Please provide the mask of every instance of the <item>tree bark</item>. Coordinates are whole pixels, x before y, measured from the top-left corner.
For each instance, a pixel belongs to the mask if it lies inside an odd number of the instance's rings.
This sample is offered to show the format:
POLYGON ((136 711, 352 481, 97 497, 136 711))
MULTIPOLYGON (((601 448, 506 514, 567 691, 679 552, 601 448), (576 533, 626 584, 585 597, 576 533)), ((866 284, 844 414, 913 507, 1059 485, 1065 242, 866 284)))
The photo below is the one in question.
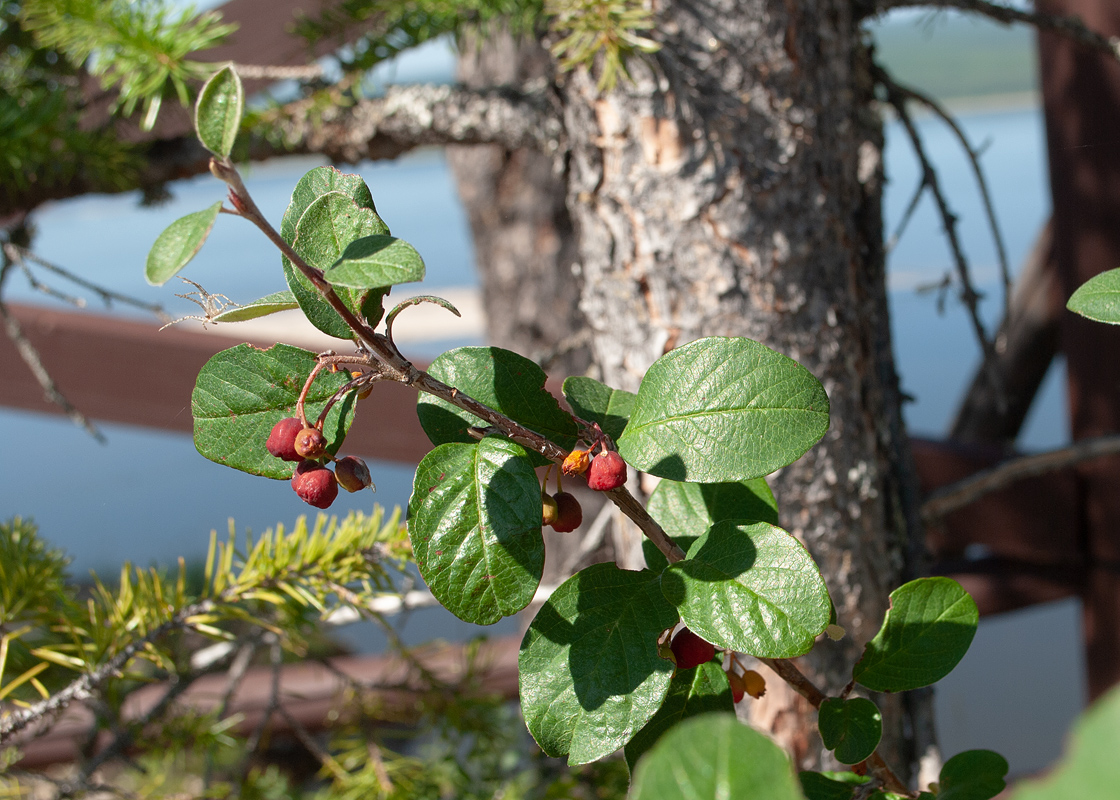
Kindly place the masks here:
MULTIPOLYGON (((803 661, 825 692, 838 693, 883 618, 890 592, 915 570, 920 539, 908 443, 904 435, 889 330, 880 221, 882 124, 873 110, 869 60, 848 0, 791 3, 784 0, 657 2, 655 34, 664 46, 653 61, 632 64, 633 82, 600 94, 594 75, 577 69, 562 87, 570 152, 567 200, 578 234, 583 311, 591 331, 593 356, 607 384, 635 391, 643 373, 663 352, 705 335, 747 336, 797 359, 821 380, 830 396, 832 424, 823 442, 772 479, 785 527, 805 542, 821 567, 848 635, 838 643, 822 642, 803 661)), ((883 755, 904 774, 920 757, 928 729, 928 718, 914 715, 903 697, 878 697, 884 713, 883 755)), ((806 767, 829 763, 814 731, 816 719, 795 703, 776 709, 763 703, 759 713, 806 767)))

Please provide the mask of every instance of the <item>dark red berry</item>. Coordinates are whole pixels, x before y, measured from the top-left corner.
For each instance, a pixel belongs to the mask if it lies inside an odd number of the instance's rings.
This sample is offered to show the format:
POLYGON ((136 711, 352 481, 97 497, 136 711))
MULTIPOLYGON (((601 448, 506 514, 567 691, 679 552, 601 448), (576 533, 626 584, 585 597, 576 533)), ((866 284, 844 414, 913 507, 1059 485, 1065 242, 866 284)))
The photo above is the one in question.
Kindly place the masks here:
POLYGON ((714 646, 687 628, 683 629, 677 633, 672 642, 671 647, 679 669, 689 669, 712 660, 716 654, 714 646))
POLYGON ((742 677, 733 671, 726 673, 732 693, 734 703, 740 702, 743 698, 746 692, 746 688, 742 677))
POLYGON ((557 492, 552 498, 557 506, 557 517, 552 526, 557 532, 571 532, 580 526, 582 522, 582 508, 574 495, 566 492, 557 492))
POLYGON ((319 459, 327 453, 327 442, 322 432, 313 427, 305 427, 296 434, 294 445, 295 450, 302 458, 311 459, 319 459))
POLYGON ((546 493, 542 492, 542 526, 550 526, 554 525, 559 517, 558 503, 554 498, 546 493))
POLYGON ((604 450, 592 459, 588 472, 588 487, 597 491, 609 491, 625 484, 627 471, 625 462, 616 451, 604 450))
POLYGON ((372 480, 367 464, 361 459, 354 456, 347 456, 336 461, 335 468, 335 474, 337 482, 350 493, 359 491, 372 485, 372 480))
POLYGON ((291 482, 292 487, 296 493, 304 502, 321 509, 326 509, 332 504, 338 494, 338 483, 333 472, 317 462, 310 460, 304 460, 297 466, 291 482))
POLYGON ((284 418, 275 424, 269 436, 266 445, 268 452, 275 457, 288 461, 299 461, 303 458, 295 451, 295 440, 297 435, 304 427, 302 422, 297 418, 284 418))

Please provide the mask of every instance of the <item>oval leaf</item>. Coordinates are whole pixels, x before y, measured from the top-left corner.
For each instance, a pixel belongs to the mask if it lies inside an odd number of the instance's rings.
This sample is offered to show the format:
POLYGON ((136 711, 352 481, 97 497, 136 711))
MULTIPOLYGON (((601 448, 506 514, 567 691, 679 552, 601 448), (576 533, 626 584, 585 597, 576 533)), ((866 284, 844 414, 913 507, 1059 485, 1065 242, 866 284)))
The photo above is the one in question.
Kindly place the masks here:
POLYGON ((863 656, 853 671, 853 677, 861 684, 874 691, 889 692, 912 690, 935 683, 951 671, 968 650, 978 625, 978 610, 974 601, 956 581, 945 577, 915 579, 890 594, 890 605, 882 628, 866 646, 863 656))
POLYGON ((621 436, 626 426, 636 398, 634 393, 614 389, 592 378, 581 376, 572 376, 565 379, 562 390, 574 413, 583 420, 599 424, 604 433, 616 440, 621 436))
POLYGON ((281 291, 258 299, 246 305, 240 306, 221 313, 211 319, 215 322, 233 322, 246 321, 262 317, 282 311, 297 308, 298 304, 292 292, 288 291, 281 291))
POLYGON ((661 736, 678 723, 691 717, 710 712, 734 712, 734 703, 727 675, 720 664, 714 660, 687 670, 677 670, 673 677, 666 697, 657 713, 625 747, 625 758, 632 774, 640 757, 656 743, 661 736))
POLYGON ((672 565, 663 573, 662 590, 692 631, 713 644, 759 657, 790 658, 809 652, 815 639, 829 623, 831 604, 825 584, 814 561, 797 539, 781 529, 764 522, 721 521, 717 523, 689 549, 687 559, 672 565))
POLYGON ((153 245, 147 258, 145 276, 148 283, 152 285, 161 285, 175 275, 191 261, 205 242, 213 226, 223 202, 219 201, 206 209, 190 214, 175 221, 162 232, 153 245))
POLYGON ((432 450, 418 465, 409 506, 409 532, 417 566, 436 599, 460 619, 479 624, 491 624, 524 608, 532 599, 543 573, 544 552, 540 485, 524 448, 505 439, 487 438, 473 444, 446 444, 432 450))
POLYGON ((789 358, 749 339, 713 337, 695 341, 659 357, 643 378, 629 423, 617 444, 626 462, 641 470, 672 480, 695 482, 722 482, 757 478, 794 462, 824 435, 829 425, 829 402, 822 386, 812 374, 789 358))
POLYGON ((210 152, 220 157, 227 157, 232 150, 238 131, 243 111, 244 99, 242 85, 239 77, 231 65, 227 65, 214 74, 203 87, 196 102, 195 117, 196 130, 200 141, 210 152))
MULTIPOLYGON (((464 347, 448 351, 437 357, 428 370, 431 375, 561 445, 569 448, 575 444, 576 426, 570 415, 561 409, 555 397, 544 388, 546 375, 536 363, 516 353, 495 347, 464 347)), ((423 393, 418 397, 417 414, 423 428, 433 444, 475 441, 467 432, 468 427, 487 424, 477 417, 433 396, 423 393)), ((540 465, 548 462, 534 452, 533 462, 540 465)))
POLYGON ((841 764, 856 764, 868 758, 875 750, 882 736, 882 715, 875 703, 865 698, 854 698, 848 699, 830 698, 822 702, 819 709, 818 724, 820 734, 825 747, 833 751, 836 758, 841 764))
MULTIPOLYGON (((282 218, 280 231, 283 239, 290 244, 294 241, 296 234, 296 226, 308 207, 320 197, 329 193, 339 193, 348 197, 361 207, 377 213, 374 201, 368 186, 359 175, 344 173, 334 167, 324 166, 315 168, 305 173, 294 188, 290 202, 282 218)), ((389 234, 387 224, 381 233, 389 234)))
MULTIPOLYGON (((990 800, 1000 794, 1006 786, 1005 778, 1009 769, 1009 765, 1005 758, 991 750, 970 750, 957 754, 944 763, 939 776, 939 784, 940 790, 937 795, 938 800, 990 800)), ((1070 794, 1065 797, 1089 797, 1106 795, 1080 794, 1070 794)), ((1111 788, 1115 790, 1115 783, 1111 788)))
POLYGON ((1120 324, 1120 269, 1114 269, 1095 276, 1078 288, 1073 294, 1067 304, 1067 309, 1093 320, 1113 324, 1120 324))
MULTIPOLYGON (((684 483, 667 480, 661 480, 649 497, 648 512, 685 551, 716 522, 724 520, 764 521, 776 525, 778 521, 777 503, 765 479, 759 478, 748 481, 711 484, 684 483)), ((648 567, 659 572, 668 565, 664 557, 648 538, 642 542, 648 567)))
POLYGON ((756 798, 768 800, 802 800, 802 794, 788 758, 782 750, 764 735, 741 723, 731 714, 707 714, 687 720, 665 735, 639 763, 635 773, 630 795, 631 800, 693 800, 713 798, 756 798))
POLYGON ((870 781, 871 776, 858 776, 850 772, 842 772, 824 773, 808 771, 803 771, 798 774, 802 790, 807 800, 851 800, 856 787, 870 781))
MULTIPOLYGON (((196 450, 208 459, 253 474, 276 479, 290 479, 295 465, 272 456, 266 449, 266 443, 273 426, 282 418, 295 416, 295 406, 306 379, 316 364, 316 355, 302 349, 280 344, 266 350, 243 344, 214 355, 203 367, 198 376, 191 400, 196 450)), ((317 418, 328 399, 349 380, 349 374, 344 371, 332 374, 325 370, 318 374, 308 394, 305 405, 308 419, 317 418)), ((353 419, 353 396, 333 405, 324 425, 329 452, 337 452, 353 419)))
POLYGON ((562 584, 544 604, 524 636, 519 656, 519 680, 522 709, 528 729, 544 752, 554 757, 568 753, 569 764, 578 765, 599 759, 622 747, 653 717, 665 697, 673 670, 672 663, 659 657, 657 639, 664 630, 675 625, 679 617, 660 592, 658 577, 649 571, 632 572, 605 563, 586 568, 562 584))
POLYGON ((411 244, 391 236, 380 234, 363 237, 350 243, 335 263, 324 275, 332 285, 359 289, 382 288, 399 284, 424 280, 425 266, 420 255, 411 244))

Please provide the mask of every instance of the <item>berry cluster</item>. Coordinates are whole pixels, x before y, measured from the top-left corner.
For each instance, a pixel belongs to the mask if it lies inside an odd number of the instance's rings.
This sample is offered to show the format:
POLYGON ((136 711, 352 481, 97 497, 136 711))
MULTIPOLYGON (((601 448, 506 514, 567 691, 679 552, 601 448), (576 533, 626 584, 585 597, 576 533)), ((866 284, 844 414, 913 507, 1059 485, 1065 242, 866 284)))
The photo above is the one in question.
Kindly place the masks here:
POLYGON ((269 454, 286 461, 298 462, 291 480, 291 487, 304 502, 321 509, 327 509, 336 499, 340 485, 349 492, 356 492, 373 485, 369 469, 363 460, 354 456, 335 458, 328 453, 326 438, 318 427, 307 425, 297 417, 281 419, 272 429, 266 444, 269 454), (335 467, 333 472, 322 463, 324 459, 334 461, 335 467))
MULTIPOLYGON (((711 661, 716 655, 715 646, 684 626, 673 637, 669 647, 677 669, 689 669, 711 661)), ((725 656, 726 675, 732 692, 733 702, 738 703, 747 694, 756 699, 762 697, 766 690, 765 679, 756 671, 743 668, 738 659, 732 652, 725 656)))

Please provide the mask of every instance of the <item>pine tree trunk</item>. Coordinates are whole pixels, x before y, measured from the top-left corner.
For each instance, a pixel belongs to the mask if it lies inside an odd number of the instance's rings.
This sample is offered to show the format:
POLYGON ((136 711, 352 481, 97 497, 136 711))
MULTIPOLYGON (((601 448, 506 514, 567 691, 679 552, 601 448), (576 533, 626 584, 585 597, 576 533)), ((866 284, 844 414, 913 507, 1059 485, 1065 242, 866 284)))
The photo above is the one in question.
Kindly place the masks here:
MULTIPOLYGON (((592 354, 606 383, 634 391, 650 363, 673 347, 707 335, 749 336, 801 362, 823 382, 831 401, 831 431, 807 456, 772 478, 785 527, 806 543, 822 568, 848 636, 838 643, 821 642, 802 663, 826 691, 836 694, 847 681, 865 643, 878 629, 892 591, 914 565, 916 526, 908 446, 904 436, 888 325, 881 224, 881 122, 872 109, 872 88, 866 51, 848 0, 711 0, 657 3, 656 37, 665 45, 652 61, 633 63, 632 82, 600 94, 595 76, 577 69, 562 87, 571 152, 566 199, 576 226, 582 287, 580 306, 591 330, 592 354)), ((778 735, 805 766, 826 763, 806 708, 773 680, 770 700, 755 704, 755 717, 778 735)), ((904 697, 878 697, 884 712, 884 755, 901 774, 909 773, 917 757, 912 730, 929 726, 913 716, 904 697)))

